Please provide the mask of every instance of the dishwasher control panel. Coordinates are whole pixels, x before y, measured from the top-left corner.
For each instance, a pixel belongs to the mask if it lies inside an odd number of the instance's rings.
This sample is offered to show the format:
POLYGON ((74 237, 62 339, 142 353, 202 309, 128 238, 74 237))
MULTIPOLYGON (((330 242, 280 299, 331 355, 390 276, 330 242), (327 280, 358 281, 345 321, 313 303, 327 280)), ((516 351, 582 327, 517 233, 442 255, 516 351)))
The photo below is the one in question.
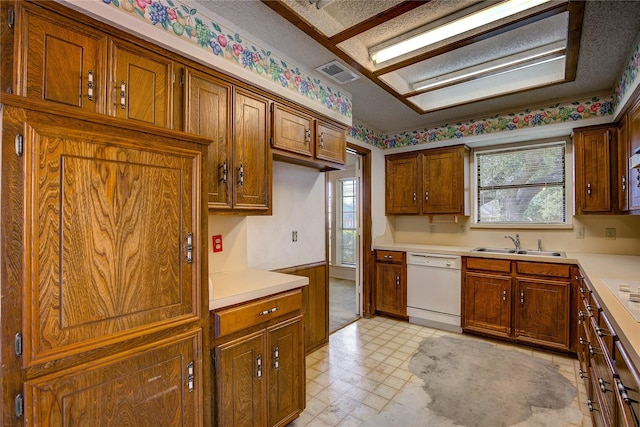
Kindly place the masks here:
POLYGON ((459 256, 435 254, 417 253, 407 253, 407 257, 406 261, 407 265, 416 265, 428 267, 461 269, 461 257, 459 256))

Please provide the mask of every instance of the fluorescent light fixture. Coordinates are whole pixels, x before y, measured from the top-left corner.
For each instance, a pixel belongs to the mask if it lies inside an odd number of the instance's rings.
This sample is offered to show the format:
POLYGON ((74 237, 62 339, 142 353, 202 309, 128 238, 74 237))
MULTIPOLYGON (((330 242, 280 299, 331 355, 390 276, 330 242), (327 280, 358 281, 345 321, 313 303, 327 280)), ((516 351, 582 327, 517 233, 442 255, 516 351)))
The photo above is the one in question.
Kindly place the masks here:
POLYGON ((385 47, 379 48, 373 48, 369 50, 370 57, 374 64, 378 64, 408 53, 472 30, 545 3, 551 0, 508 0, 470 14, 446 24, 428 30, 385 47))
POLYGON ((417 82, 412 85, 413 91, 419 91, 441 87, 468 80, 481 76, 488 75, 495 72, 511 70, 515 66, 521 69, 524 64, 534 64, 543 63, 551 57, 558 58, 561 53, 563 57, 566 46, 566 41, 560 41, 523 52, 507 56, 453 72, 417 82))

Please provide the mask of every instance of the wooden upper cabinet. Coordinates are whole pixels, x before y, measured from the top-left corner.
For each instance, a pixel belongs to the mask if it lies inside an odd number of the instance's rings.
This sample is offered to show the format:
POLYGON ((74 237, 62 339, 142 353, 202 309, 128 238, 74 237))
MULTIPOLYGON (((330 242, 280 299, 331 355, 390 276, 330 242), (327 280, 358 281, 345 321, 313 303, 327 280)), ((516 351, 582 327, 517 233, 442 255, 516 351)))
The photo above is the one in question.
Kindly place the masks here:
POLYGON ((294 163, 317 168, 323 171, 342 169, 346 162, 346 128, 340 124, 320 119, 312 114, 292 106, 275 103, 272 106, 273 127, 271 144, 274 149, 274 155, 277 160, 294 163))
POLYGON ((81 25, 62 16, 46 13, 37 6, 21 1, 17 9, 16 48, 20 53, 17 57, 15 73, 16 79, 16 94, 32 98, 49 101, 82 109, 86 111, 103 113, 105 108, 106 58, 107 39, 106 35, 81 25))
MULTIPOLYGON (((627 124, 628 128, 628 133, 629 155, 639 152, 640 148, 640 99, 628 114, 627 124)), ((629 179, 628 183, 629 187, 629 209, 640 210, 640 168, 629 168, 629 179)))
POLYGON ((346 137, 345 128, 319 120, 316 123, 316 158, 337 163, 343 165, 346 163, 346 137))
POLYGON ((422 200, 422 212, 429 214, 462 214, 464 210, 463 202, 464 178, 462 157, 464 153, 459 149, 430 154, 426 153, 422 156, 422 192, 420 196, 422 200))
POLYGON ((458 215, 468 215, 468 148, 464 146, 451 147, 451 148, 428 150, 386 156, 386 214, 420 214, 437 215, 441 214, 458 215))
POLYGON ((610 213, 614 207, 612 203, 611 182, 611 159, 612 129, 608 127, 598 127, 578 130, 574 131, 575 180, 575 206, 576 214, 595 213, 610 213))
POLYGON ((314 121, 312 117, 296 110, 277 104, 273 104, 273 147, 282 149, 310 157, 314 156, 314 145, 312 144, 314 131, 314 121))
POLYGON ((26 196, 24 245, 26 253, 30 254, 24 286, 26 335, 32 338, 25 343, 24 365, 28 366, 101 347, 147 333, 152 329, 198 321, 201 311, 199 305, 201 289, 196 269, 200 246, 199 201, 201 151, 181 148, 176 140, 148 137, 144 134, 75 120, 34 116, 34 120, 27 120, 25 138, 26 168, 24 178, 26 196))
POLYGON ((170 128, 172 127, 172 107, 173 103, 172 92, 173 66, 171 60, 152 54, 148 51, 121 43, 116 41, 112 41, 110 50, 111 58, 110 80, 111 86, 108 91, 108 112, 117 117, 135 120, 150 124, 170 128))
POLYGON ((630 151, 628 125, 628 116, 624 115, 618 126, 617 143, 617 178, 618 207, 619 211, 624 212, 628 211, 629 207, 630 195, 629 180, 630 174, 629 161, 630 151))
POLYGON ((268 140, 269 130, 268 114, 270 102, 267 98, 235 87, 234 95, 233 163, 233 208, 239 210, 261 211, 265 213, 271 213, 271 158, 268 140))
POLYGON ((416 179, 419 175, 419 169, 418 156, 410 154, 403 156, 386 156, 386 171, 385 206, 386 214, 418 214, 420 210, 417 198, 420 191, 420 182, 416 179))
POLYGON ((208 208, 225 209, 231 209, 231 198, 230 185, 233 181, 232 176, 233 170, 230 165, 231 155, 231 110, 232 88, 230 84, 208 75, 191 70, 187 70, 185 74, 185 112, 185 128, 187 132, 203 136, 211 140, 208 150, 208 167, 206 173, 208 177, 208 208))

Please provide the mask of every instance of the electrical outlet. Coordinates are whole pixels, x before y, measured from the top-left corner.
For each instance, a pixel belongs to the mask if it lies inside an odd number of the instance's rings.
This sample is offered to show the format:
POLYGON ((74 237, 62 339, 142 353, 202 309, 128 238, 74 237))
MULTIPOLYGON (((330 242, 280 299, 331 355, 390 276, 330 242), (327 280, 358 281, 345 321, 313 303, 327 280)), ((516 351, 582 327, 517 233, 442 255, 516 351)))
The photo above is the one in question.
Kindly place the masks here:
POLYGON ((467 230, 465 225, 461 225, 460 232, 461 235, 465 235, 467 234, 467 230))
POLYGON ((220 235, 216 235, 212 236, 212 242, 213 252, 215 253, 220 252, 223 250, 222 241, 222 236, 220 235))
POLYGON ((435 224, 431 224, 429 227, 429 229, 430 233, 434 233, 436 231, 436 227, 435 224))
POLYGON ((575 230, 575 238, 578 239, 584 239, 585 237, 585 232, 584 227, 576 227, 575 230))
POLYGON ((297 242, 298 240, 298 232, 296 231, 292 231, 292 242, 297 242))
POLYGON ((614 228, 606 228, 605 231, 605 238, 608 240, 615 240, 616 238, 616 229, 614 228))

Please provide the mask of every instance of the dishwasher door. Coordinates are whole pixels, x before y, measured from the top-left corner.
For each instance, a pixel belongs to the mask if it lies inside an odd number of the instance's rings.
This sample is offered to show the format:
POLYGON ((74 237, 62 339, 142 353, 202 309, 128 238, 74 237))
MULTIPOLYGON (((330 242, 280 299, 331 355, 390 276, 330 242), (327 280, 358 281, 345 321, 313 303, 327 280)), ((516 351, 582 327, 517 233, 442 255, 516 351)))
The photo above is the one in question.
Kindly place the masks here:
POLYGON ((461 332, 461 258, 457 256, 435 254, 407 253, 407 312, 410 322, 457 332, 461 332))

